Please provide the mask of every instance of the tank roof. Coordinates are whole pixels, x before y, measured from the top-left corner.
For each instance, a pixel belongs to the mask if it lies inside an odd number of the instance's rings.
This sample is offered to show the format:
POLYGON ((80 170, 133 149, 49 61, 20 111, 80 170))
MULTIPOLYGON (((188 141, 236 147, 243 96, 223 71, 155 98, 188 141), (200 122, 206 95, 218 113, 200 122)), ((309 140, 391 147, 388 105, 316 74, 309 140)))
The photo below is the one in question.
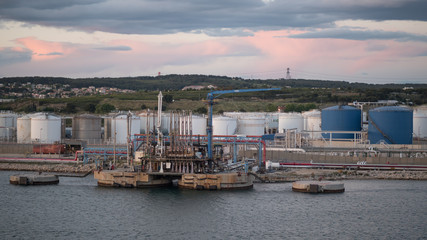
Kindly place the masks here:
POLYGON ((380 112, 381 111, 386 112, 390 111, 403 112, 412 112, 413 110, 409 108, 405 107, 397 106, 382 106, 384 107, 380 107, 370 110, 371 111, 376 111, 380 112))
POLYGON ((338 110, 338 111, 342 110, 346 110, 355 111, 355 110, 359 111, 361 110, 357 108, 352 106, 346 105, 338 105, 334 106, 322 109, 322 111, 326 110, 329 111, 333 111, 338 110))
POLYGON ((27 115, 25 115, 23 116, 18 118, 18 120, 27 120, 31 119, 31 117, 27 115))
POLYGON ((86 118, 95 119, 99 119, 100 117, 95 115, 87 114, 83 114, 81 115, 75 116, 75 118, 86 118))
POLYGON ((33 115, 32 114, 31 119, 59 119, 61 118, 57 116, 52 114, 44 113, 38 113, 33 115))

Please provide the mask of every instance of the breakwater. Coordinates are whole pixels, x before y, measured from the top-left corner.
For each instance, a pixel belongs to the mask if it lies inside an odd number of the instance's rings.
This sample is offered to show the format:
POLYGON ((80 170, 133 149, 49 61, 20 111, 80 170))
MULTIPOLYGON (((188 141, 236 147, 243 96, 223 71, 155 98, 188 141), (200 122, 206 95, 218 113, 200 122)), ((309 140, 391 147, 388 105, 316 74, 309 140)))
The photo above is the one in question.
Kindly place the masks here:
POLYGON ((411 170, 390 171, 368 170, 339 170, 317 169, 285 169, 287 170, 278 171, 270 173, 262 174, 258 174, 259 178, 256 179, 256 181, 261 182, 289 182, 307 180, 373 180, 377 179, 390 180, 427 180, 427 171, 411 170))
POLYGON ((95 168, 95 164, 85 164, 87 165, 79 164, 67 164, 61 163, 57 164, 53 163, 19 163, 11 162, 13 163, 2 162, 0 165, 0 170, 5 171, 27 171, 44 172, 48 172, 63 173, 63 175, 72 174, 86 174, 93 171, 95 168))

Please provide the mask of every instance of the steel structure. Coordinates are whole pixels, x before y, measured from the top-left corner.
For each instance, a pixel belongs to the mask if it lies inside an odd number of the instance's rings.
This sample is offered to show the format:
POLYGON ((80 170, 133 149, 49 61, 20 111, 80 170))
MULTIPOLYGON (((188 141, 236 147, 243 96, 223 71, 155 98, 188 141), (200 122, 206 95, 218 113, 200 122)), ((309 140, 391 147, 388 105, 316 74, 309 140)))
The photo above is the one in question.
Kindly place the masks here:
POLYGON ((255 92, 264 91, 281 90, 281 88, 269 88, 265 89, 248 89, 232 90, 212 91, 207 94, 208 114, 207 134, 208 138, 208 160, 213 160, 212 149, 213 131, 213 127, 212 120, 213 110, 214 100, 220 96, 224 94, 234 93, 238 93, 255 92))

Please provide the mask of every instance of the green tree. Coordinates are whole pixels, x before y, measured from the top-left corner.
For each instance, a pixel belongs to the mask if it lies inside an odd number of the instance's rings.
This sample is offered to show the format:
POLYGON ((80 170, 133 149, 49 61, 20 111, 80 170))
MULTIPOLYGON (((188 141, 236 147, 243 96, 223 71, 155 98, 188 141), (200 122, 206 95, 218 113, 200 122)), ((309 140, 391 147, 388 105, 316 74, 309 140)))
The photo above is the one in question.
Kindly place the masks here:
POLYGON ((24 110, 26 113, 35 112, 37 109, 36 105, 33 103, 29 105, 27 105, 24 109, 24 110))
POLYGON ((86 105, 84 109, 86 111, 91 112, 89 113, 94 113, 96 110, 96 105, 91 103, 87 105, 86 105))
POLYGON ((102 114, 103 113, 108 113, 116 109, 115 108, 113 105, 106 103, 104 104, 98 104, 96 107, 96 108, 95 112, 98 113, 102 114))
POLYGON ((164 101, 167 103, 172 103, 173 101, 173 96, 168 94, 164 96, 163 97, 164 101))
POLYGON ((271 103, 267 105, 266 110, 268 112, 273 112, 277 111, 277 107, 278 109, 277 105, 271 104, 271 103))
POLYGON ((201 107, 197 108, 194 112, 196 113, 203 114, 207 114, 207 108, 205 107, 201 107))
POLYGON ((65 109, 63 110, 67 113, 75 113, 77 112, 76 105, 75 103, 67 103, 65 109))

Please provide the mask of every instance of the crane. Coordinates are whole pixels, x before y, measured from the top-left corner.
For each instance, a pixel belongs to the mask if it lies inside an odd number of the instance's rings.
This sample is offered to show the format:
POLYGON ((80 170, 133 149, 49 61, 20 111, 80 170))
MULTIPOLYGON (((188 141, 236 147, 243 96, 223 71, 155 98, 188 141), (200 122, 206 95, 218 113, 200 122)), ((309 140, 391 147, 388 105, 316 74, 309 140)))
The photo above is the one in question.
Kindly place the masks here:
POLYGON ((246 89, 232 90, 212 91, 207 94, 208 114, 207 134, 208 136, 208 160, 213 160, 212 146, 213 134, 213 126, 212 121, 213 109, 214 99, 215 99, 224 94, 232 93, 236 93, 255 92, 264 91, 281 90, 281 88, 268 88, 264 89, 246 89))

